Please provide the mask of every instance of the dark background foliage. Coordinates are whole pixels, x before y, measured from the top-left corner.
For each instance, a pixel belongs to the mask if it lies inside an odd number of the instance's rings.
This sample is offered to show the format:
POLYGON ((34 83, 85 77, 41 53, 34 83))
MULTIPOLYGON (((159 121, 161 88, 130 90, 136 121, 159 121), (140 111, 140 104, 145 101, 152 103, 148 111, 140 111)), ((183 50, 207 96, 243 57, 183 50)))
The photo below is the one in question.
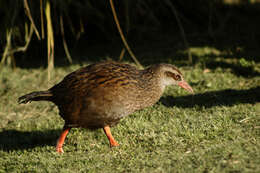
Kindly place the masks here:
MULTIPOLYGON (((259 11, 259 1, 225 0, 216 0, 212 1, 200 0, 196 1, 184 0, 164 0, 160 1, 150 0, 126 0, 124 1, 113 1, 120 24, 130 46, 134 51, 140 62, 146 64, 150 63, 151 59, 155 59, 156 52, 165 52, 166 56, 174 56, 176 60, 188 61, 187 54, 183 53, 179 54, 178 51, 190 51, 188 47, 213 47, 223 52, 229 57, 234 56, 248 60, 260 61, 255 56, 259 55, 258 51, 260 40, 259 11), (184 31, 185 37, 180 33, 184 31), (185 45, 185 39, 189 44, 185 45), (154 54, 149 54, 152 50, 154 54), (176 19, 180 20, 179 24, 176 19)), ((50 0, 34 1, 30 0, 26 1, 16 0, 10 1, 0 0, 0 19, 1 23, 0 34, 0 41, 1 45, 0 50, 2 54, 2 64, 14 64, 23 67, 36 67, 48 65, 47 52, 47 30, 48 24, 45 16, 46 4, 50 2, 51 10, 51 19, 54 36, 53 37, 55 48, 55 65, 64 65, 69 64, 64 51, 63 39, 65 39, 70 53, 74 62, 91 61, 96 61, 110 57, 117 60, 123 45, 119 36, 111 10, 110 1, 80 0, 76 1, 68 0, 62 0, 48 1, 50 0), (25 45, 26 26, 30 28, 31 21, 26 12, 25 5, 27 1, 31 16, 39 33, 39 37, 34 33, 26 50, 21 52, 10 54, 3 60, 3 53, 6 48, 9 52, 17 47, 25 45), (7 34, 12 29, 11 40, 9 47, 7 45, 7 34), (64 36, 62 36, 60 22, 62 16, 63 22, 64 36)), ((129 59, 126 53, 124 58, 129 59)), ((155 61, 164 61, 161 58, 155 61)), ((193 57, 193 63, 197 59, 193 57)))

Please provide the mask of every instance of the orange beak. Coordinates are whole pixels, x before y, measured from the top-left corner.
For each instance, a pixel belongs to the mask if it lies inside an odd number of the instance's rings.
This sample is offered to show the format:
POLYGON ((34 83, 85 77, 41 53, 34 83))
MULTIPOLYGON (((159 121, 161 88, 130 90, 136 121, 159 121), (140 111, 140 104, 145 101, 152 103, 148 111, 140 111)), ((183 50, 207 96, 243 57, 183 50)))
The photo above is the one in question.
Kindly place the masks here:
POLYGON ((184 80, 180 82, 179 81, 178 85, 188 91, 194 94, 192 87, 185 81, 184 80))

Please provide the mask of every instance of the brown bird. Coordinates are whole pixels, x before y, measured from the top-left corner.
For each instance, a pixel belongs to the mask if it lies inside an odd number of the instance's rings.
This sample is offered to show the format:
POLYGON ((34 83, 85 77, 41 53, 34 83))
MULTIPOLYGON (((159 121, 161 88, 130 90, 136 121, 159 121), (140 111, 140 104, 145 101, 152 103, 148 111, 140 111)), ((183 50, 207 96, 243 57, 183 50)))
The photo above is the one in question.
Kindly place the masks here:
POLYGON ((32 101, 50 101, 54 103, 58 106, 60 116, 66 121, 62 132, 57 142, 56 149, 57 152, 62 153, 63 151, 62 147, 65 139, 70 129, 79 127, 91 129, 103 128, 111 147, 119 145, 113 137, 110 130, 110 127, 117 124, 120 120, 122 118, 138 110, 151 106, 157 102, 162 95, 166 86, 171 85, 177 85, 193 93, 192 89, 184 79, 180 71, 172 65, 168 64, 160 64, 151 66, 143 70, 139 70, 131 65, 109 61, 94 64, 81 68, 67 75, 62 81, 46 91, 38 91, 27 94, 18 99, 18 103, 26 103, 32 101))

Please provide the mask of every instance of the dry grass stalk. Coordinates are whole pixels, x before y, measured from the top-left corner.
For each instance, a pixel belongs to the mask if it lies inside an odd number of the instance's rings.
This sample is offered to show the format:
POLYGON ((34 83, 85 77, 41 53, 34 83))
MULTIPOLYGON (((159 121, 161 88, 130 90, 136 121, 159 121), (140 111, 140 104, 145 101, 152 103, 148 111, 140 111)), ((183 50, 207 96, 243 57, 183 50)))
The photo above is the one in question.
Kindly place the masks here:
MULTIPOLYGON (((166 0, 165 2, 170 8, 173 13, 174 14, 178 24, 181 34, 183 38, 186 49, 189 50, 189 44, 187 40, 186 35, 181 22, 178 16, 177 10, 176 10, 174 6, 170 0, 166 0)), ((192 64, 192 56, 190 51, 187 51, 189 60, 189 63, 192 64)))
POLYGON ((70 54, 68 48, 66 41, 64 32, 63 19, 62 15, 60 15, 60 28, 63 41, 64 51, 65 49, 66 56, 69 62, 72 63, 72 59, 70 54))
POLYGON ((3 65, 5 63, 8 56, 9 52, 11 49, 11 43, 12 31, 13 33, 12 27, 11 29, 6 31, 6 45, 3 53, 1 62, 0 67, 1 70, 3 65))
POLYGON ((47 40, 48 56, 48 80, 50 80, 51 76, 51 72, 53 71, 54 67, 54 39, 52 23, 51 16, 51 12, 50 1, 48 0, 46 3, 45 13, 46 17, 47 25, 47 40))
POLYGON ((122 60, 125 54, 126 50, 127 49, 123 48, 120 53, 119 60, 119 61, 123 61, 122 60))
POLYGON ((40 0, 40 8, 41 22, 41 35, 43 40, 45 36, 44 27, 44 22, 43 11, 43 7, 42 0, 40 0))
POLYGON ((24 4, 25 12, 31 22, 33 26, 33 28, 37 36, 38 40, 41 40, 39 33, 36 27, 33 19, 30 12, 30 8, 29 8, 27 0, 24 0, 24 4))
POLYGON ((29 34, 28 31, 28 27, 26 22, 25 25, 25 45, 23 46, 17 47, 13 49, 12 48, 11 41, 12 33, 12 29, 8 32, 7 33, 6 39, 7 43, 3 54, 1 62, 1 67, 5 62, 8 57, 12 58, 10 63, 15 67, 15 60, 13 54, 17 52, 25 52, 27 49, 31 40, 31 38, 33 34, 33 26, 31 22, 29 34))
POLYGON ((114 7, 113 0, 110 0, 110 4, 113 15, 118 31, 123 42, 126 48, 130 55, 137 65, 141 68, 143 68, 143 67, 139 62, 134 54, 130 48, 125 38, 121 28, 120 25, 119 20, 118 20, 116 12, 114 7))
POLYGON ((31 22, 29 34, 28 33, 28 27, 26 22, 25 27, 25 45, 23 46, 18 47, 13 49, 9 51, 7 55, 11 55, 17 52, 24 52, 26 51, 31 40, 31 38, 33 34, 33 25, 31 22))

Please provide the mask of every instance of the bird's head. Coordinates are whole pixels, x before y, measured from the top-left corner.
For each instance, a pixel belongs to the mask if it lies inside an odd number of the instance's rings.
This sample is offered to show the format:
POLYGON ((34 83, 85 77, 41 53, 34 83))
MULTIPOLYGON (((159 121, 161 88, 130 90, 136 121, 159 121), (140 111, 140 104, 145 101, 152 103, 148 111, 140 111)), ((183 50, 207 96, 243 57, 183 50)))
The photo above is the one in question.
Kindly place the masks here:
POLYGON ((194 93, 192 88, 184 79, 182 74, 175 66, 168 64, 160 64, 159 66, 159 70, 161 75, 160 76, 163 87, 171 85, 177 85, 192 93, 194 93))

